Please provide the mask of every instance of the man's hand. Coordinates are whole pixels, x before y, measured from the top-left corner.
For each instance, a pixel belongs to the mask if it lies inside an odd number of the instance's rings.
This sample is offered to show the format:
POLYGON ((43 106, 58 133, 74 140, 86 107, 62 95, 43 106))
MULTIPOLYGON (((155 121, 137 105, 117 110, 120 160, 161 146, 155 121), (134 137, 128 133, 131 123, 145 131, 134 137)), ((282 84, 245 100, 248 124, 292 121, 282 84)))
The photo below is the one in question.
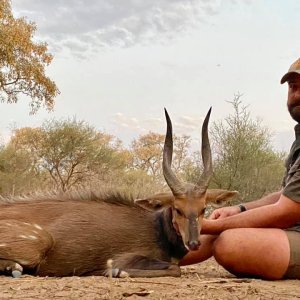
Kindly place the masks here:
POLYGON ((208 219, 212 220, 225 218, 231 216, 235 215, 241 212, 240 207, 238 206, 227 206, 229 207, 225 207, 219 208, 217 209, 212 212, 208 219))

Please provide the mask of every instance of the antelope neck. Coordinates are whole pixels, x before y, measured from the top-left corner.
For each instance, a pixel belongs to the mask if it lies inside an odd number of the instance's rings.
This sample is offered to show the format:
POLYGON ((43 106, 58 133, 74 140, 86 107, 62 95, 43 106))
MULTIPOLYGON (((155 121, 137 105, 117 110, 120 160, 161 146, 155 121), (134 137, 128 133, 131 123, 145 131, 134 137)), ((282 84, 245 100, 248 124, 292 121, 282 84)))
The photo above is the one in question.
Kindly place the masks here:
POLYGON ((180 259, 187 254, 188 251, 185 246, 180 235, 178 235, 176 230, 173 225, 172 220, 172 215, 173 215, 171 206, 166 209, 157 213, 156 216, 156 220, 155 224, 156 230, 157 236, 156 234, 157 241, 161 248, 164 249, 169 256, 178 259, 180 259))

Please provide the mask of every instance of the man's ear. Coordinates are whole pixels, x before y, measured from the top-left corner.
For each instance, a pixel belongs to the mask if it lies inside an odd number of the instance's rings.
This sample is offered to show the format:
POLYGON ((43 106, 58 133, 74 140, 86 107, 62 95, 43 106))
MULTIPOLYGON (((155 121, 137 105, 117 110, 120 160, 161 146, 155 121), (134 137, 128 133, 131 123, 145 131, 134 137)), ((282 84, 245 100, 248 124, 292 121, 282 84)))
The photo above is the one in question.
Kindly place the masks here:
POLYGON ((171 192, 168 192, 164 193, 159 193, 154 195, 147 198, 141 199, 135 199, 134 202, 137 205, 147 210, 152 211, 156 211, 161 209, 167 206, 171 206, 174 200, 174 197, 172 193, 171 192))
POLYGON ((219 189, 208 189, 206 195, 206 202, 211 204, 214 207, 218 207, 224 205, 224 202, 226 202, 231 198, 237 195, 238 195, 238 191, 231 191, 219 189))

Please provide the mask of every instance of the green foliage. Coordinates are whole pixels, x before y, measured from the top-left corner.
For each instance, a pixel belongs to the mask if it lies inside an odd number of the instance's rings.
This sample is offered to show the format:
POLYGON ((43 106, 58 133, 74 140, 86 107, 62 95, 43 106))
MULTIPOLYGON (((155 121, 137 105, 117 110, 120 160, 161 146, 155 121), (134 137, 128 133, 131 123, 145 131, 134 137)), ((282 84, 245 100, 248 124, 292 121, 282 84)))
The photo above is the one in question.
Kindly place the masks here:
POLYGON ((38 169, 46 170, 52 179, 55 188, 65 191, 69 189, 73 186, 77 186, 84 183, 95 174, 102 175, 125 164, 119 156, 118 158, 116 147, 121 145, 118 140, 114 146, 112 136, 97 131, 84 122, 79 122, 75 120, 69 120, 57 121, 53 120, 45 122, 41 128, 25 128, 15 131, 10 143, 16 147, 30 153, 33 161, 38 169))
POLYGON ((201 155, 200 151, 196 151, 191 154, 191 156, 187 158, 186 162, 183 167, 182 172, 182 178, 187 182, 195 183, 196 184, 198 182, 203 170, 203 167, 201 155))
POLYGON ((159 191, 168 190, 164 185, 164 183, 153 180, 153 177, 148 174, 143 170, 139 169, 131 169, 124 172, 117 175, 119 176, 114 176, 111 181, 104 181, 101 186, 110 187, 110 190, 115 190, 124 192, 126 194, 130 194, 136 197, 144 197, 144 196, 157 193, 159 191))
POLYGON ((2 195, 6 195, 23 194, 30 190, 35 190, 42 187, 44 180, 45 174, 36 169, 33 163, 31 155, 26 151, 20 149, 16 149, 13 145, 8 145, 0 148, 0 191, 2 195))
POLYGON ((243 106, 240 99, 241 95, 236 95, 234 99, 231 103, 233 107, 234 113, 230 115, 223 121, 215 122, 212 127, 211 134, 214 153, 214 173, 211 186, 215 187, 239 191, 243 201, 247 201, 259 198, 265 194, 279 189, 284 171, 284 154, 275 152, 272 148, 270 140, 271 135, 267 128, 262 127, 260 122, 252 120, 246 106, 243 106))
POLYGON ((0 3, 0 101, 11 103, 17 102, 19 93, 30 97, 31 113, 35 113, 42 103, 48 109, 52 109, 54 104, 54 98, 60 93, 54 82, 49 79, 45 74, 45 67, 51 63, 53 57, 47 51, 47 44, 33 41, 36 28, 35 24, 28 22, 23 18, 16 19, 12 14, 10 0, 1 0, 0 3))
MULTIPOLYGON (((45 188, 50 189, 58 189, 64 191, 82 186, 93 189, 97 187, 106 189, 122 191, 143 197, 147 195, 169 190, 162 175, 162 155, 164 140, 164 135, 151 132, 141 136, 133 141, 129 149, 124 149, 121 142, 113 136, 96 130, 85 122, 73 120, 54 120, 48 121, 38 128, 23 128, 14 130, 13 134, 8 144, 0 147, 0 194, 18 194, 45 188)), ((219 188, 239 191, 242 202, 258 198, 265 194, 279 189, 284 171, 284 154, 275 152, 272 148, 270 140, 271 135, 267 128, 262 127, 260 122, 252 119, 249 112, 240 100, 240 95, 237 95, 231 103, 233 107, 233 113, 223 120, 212 124, 210 135, 213 153, 213 163, 214 173, 210 184, 210 188, 219 188)), ((199 151, 189 155, 190 145, 190 136, 174 136, 174 151, 172 167, 177 176, 185 181, 197 183, 202 172, 202 160, 199 151)))

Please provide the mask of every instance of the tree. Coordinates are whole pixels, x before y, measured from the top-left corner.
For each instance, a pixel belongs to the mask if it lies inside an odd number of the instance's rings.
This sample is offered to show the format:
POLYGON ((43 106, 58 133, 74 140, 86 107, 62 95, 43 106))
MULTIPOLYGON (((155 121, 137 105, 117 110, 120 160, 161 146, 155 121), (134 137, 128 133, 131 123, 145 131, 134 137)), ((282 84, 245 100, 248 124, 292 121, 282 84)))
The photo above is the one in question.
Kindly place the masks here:
MULTIPOLYGON (((152 176, 155 181, 165 183, 162 174, 162 163, 163 151, 165 135, 164 135, 151 132, 141 136, 137 139, 132 142, 131 148, 133 160, 133 169, 139 169, 145 171, 148 175, 152 176)), ((173 136, 174 144, 173 152, 172 169, 179 177, 182 172, 184 168, 187 161, 188 154, 188 150, 190 145, 190 136, 173 136)))
POLYGON ((119 156, 117 150, 120 145, 118 141, 114 143, 113 137, 107 134, 99 132, 84 122, 73 120, 67 120, 59 121, 54 120, 45 122, 41 128, 24 128, 15 130, 13 137, 11 139, 10 143, 19 149, 23 149, 29 153, 35 165, 38 170, 46 170, 50 176, 56 188, 65 191, 73 187, 87 182, 91 177, 96 176, 103 178, 115 169, 124 167, 126 156, 119 156))
POLYGON ((131 147, 133 154, 133 168, 138 169, 144 170, 147 174, 151 176, 155 179, 158 179, 161 174, 161 165, 163 149, 164 141, 164 135, 159 134, 151 132, 141 136, 137 139, 132 142, 131 147))
POLYGON ((49 79, 45 74, 45 67, 51 63, 52 59, 52 55, 47 52, 47 44, 33 41, 33 36, 36 30, 36 26, 33 22, 28 22, 23 18, 14 18, 11 9, 11 5, 9 0, 1 0, 0 3, 0 101, 4 102, 13 103, 17 102, 19 94, 23 94, 31 98, 30 107, 31 105, 31 113, 35 113, 42 104, 49 110, 53 108, 54 102, 54 98, 60 93, 54 82, 49 79))
POLYGON ((223 121, 213 123, 211 134, 214 153, 214 174, 212 180, 212 186, 215 187, 239 191, 244 201, 251 200, 258 198, 269 192, 279 189, 284 171, 284 164, 283 162, 284 154, 275 152, 272 147, 270 141, 271 135, 268 129, 262 126, 260 121, 255 121, 251 119, 250 114, 246 106, 243 106, 240 99, 241 95, 236 95, 231 103, 235 112, 230 115, 223 121))
POLYGON ((183 168, 183 173, 182 175, 185 181, 188 182, 194 183, 196 184, 198 182, 203 171, 203 165, 202 161, 201 152, 199 151, 195 151, 187 158, 183 168))
POLYGON ((38 171, 35 167, 33 163, 32 157, 29 152, 16 148, 13 144, 9 144, 4 146, 0 148, 0 192, 2 195, 6 195, 23 194, 33 190, 37 189, 37 187, 41 188, 44 182, 45 178, 45 173, 38 171))

